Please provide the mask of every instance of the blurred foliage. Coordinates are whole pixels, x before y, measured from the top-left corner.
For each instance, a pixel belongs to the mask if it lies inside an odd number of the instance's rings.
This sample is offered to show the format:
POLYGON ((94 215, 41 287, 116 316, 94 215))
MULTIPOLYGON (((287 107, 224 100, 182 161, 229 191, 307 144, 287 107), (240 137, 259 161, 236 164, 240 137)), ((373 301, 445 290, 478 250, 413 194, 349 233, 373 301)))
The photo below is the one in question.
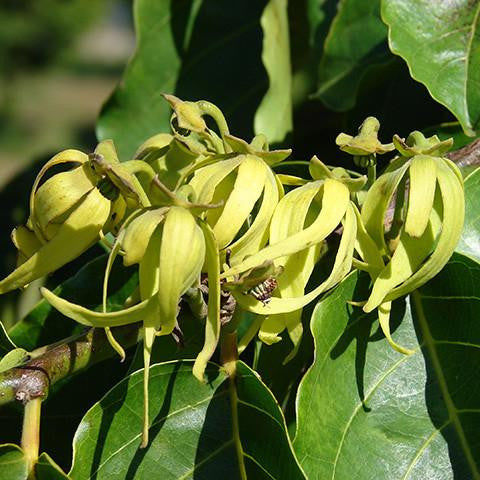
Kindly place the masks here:
POLYGON ((70 47, 76 36, 87 28, 104 10, 109 3, 101 0, 71 0, 67 1, 57 0, 3 0, 0 6, 0 68, 4 75, 10 75, 18 69, 43 67, 53 61, 64 51, 70 47))

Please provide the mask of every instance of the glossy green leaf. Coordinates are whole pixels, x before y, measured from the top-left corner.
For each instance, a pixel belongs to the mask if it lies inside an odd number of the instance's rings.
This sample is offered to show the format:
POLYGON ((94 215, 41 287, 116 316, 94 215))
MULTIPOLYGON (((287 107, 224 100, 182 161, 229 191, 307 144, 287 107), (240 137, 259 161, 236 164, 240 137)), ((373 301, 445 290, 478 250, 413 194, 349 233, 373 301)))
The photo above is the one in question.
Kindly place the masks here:
POLYGON ((6 354, 0 361, 0 372, 3 372, 17 366, 22 364, 30 358, 29 353, 25 350, 21 348, 15 348, 6 354))
POLYGON ((478 201, 480 194, 480 169, 477 169, 466 178, 464 186, 465 190, 465 219, 463 233, 457 246, 456 251, 461 253, 479 262, 480 262, 480 214, 478 201))
MULTIPOLYGON (((58 341, 75 333, 81 332, 84 327, 63 316, 43 299, 27 316, 13 327, 9 333, 13 341, 25 349, 30 351, 38 347, 58 341)), ((103 255, 86 264, 76 275, 66 281, 54 290, 55 294, 60 295, 64 298, 100 311, 102 306, 102 280, 108 255, 103 255)), ((124 268, 120 262, 116 262, 112 270, 109 287, 109 296, 107 300, 107 311, 122 309, 124 302, 133 291, 138 283, 138 279, 134 268, 124 268)))
POLYGON ((150 380, 150 443, 146 449, 140 450, 143 372, 136 372, 120 383, 89 411, 80 424, 74 440, 74 461, 70 476, 75 480, 81 480, 90 478, 115 480, 148 478, 189 479, 240 478, 235 441, 241 442, 242 452, 240 456, 249 479, 280 479, 291 480, 304 478, 297 464, 288 439, 282 414, 272 395, 251 369, 242 363, 238 364, 237 390, 239 430, 237 435, 233 434, 230 395, 226 375, 211 363, 205 372, 209 383, 201 384, 192 374, 192 361, 157 364, 151 367, 150 380))
POLYGON ((0 479, 5 480, 25 480, 27 477, 28 468, 26 459, 24 453, 18 446, 11 444, 0 445, 0 479))
POLYGON ((262 60, 263 34, 260 20, 267 0, 246 3, 241 0, 231 0, 227 8, 218 2, 179 0, 171 1, 136 0, 134 4, 134 14, 137 37, 137 49, 124 74, 123 80, 104 107, 97 125, 97 134, 102 139, 113 138, 122 161, 132 156, 140 144, 157 132, 169 130, 170 106, 162 97, 161 93, 172 93, 185 100, 204 99, 214 103, 223 110, 233 131, 244 137, 253 136, 253 117, 268 88, 268 77, 262 60))
POLYGON ((36 480, 70 480, 70 477, 65 474, 62 470, 52 459, 48 454, 42 453, 39 457, 37 463, 35 467, 36 480))
POLYGON ((380 0, 361 1, 355 0, 342 0, 339 4, 337 14, 331 25, 324 46, 324 52, 318 67, 318 80, 315 97, 321 99, 329 108, 342 111, 348 110, 354 106, 362 78, 372 66, 387 62, 391 57, 386 41, 387 30, 380 17, 380 0))
POLYGON ((392 51, 403 58, 408 64, 412 77, 426 86, 433 98, 446 107, 458 118, 466 134, 473 135, 480 121, 480 92, 478 88, 480 80, 480 41, 478 21, 480 13, 480 3, 464 0, 456 2, 418 0, 382 0, 382 17, 389 27, 389 43, 392 51))
POLYGON ((310 479, 441 479, 480 479, 480 444, 477 432, 480 424, 480 392, 474 380, 480 359, 480 326, 477 312, 480 265, 456 253, 441 273, 409 298, 393 302, 391 325, 395 341, 416 351, 409 357, 392 350, 380 330, 375 314, 365 314, 358 308, 346 303, 350 300, 362 301, 368 293, 368 278, 354 272, 335 290, 316 306, 311 325, 316 347, 316 359, 300 385, 297 400, 298 423, 294 446, 298 459, 310 479))
POLYGON ((255 114, 254 122, 255 132, 264 134, 270 142, 281 142, 293 128, 292 111, 292 80, 290 58, 289 26, 287 12, 288 0, 270 0, 264 10, 261 19, 261 23, 263 31, 263 42, 262 59, 269 77, 269 87, 255 114))

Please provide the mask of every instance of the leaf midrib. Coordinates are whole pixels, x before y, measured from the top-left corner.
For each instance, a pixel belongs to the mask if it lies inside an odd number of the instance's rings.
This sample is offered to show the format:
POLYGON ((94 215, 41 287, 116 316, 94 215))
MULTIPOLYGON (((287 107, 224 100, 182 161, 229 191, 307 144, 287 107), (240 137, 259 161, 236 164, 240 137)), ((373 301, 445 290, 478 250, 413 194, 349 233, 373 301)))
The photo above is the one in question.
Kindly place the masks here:
POLYGON ((466 437, 458 414, 459 412, 454 403, 450 394, 439 357, 435 345, 435 340, 430 331, 421 300, 421 296, 418 291, 414 291, 411 295, 423 336, 425 345, 429 353, 433 368, 437 378, 439 387, 443 397, 449 416, 449 420, 452 424, 459 439, 461 448, 464 453, 469 466, 475 480, 480 480, 480 473, 478 469, 466 437))

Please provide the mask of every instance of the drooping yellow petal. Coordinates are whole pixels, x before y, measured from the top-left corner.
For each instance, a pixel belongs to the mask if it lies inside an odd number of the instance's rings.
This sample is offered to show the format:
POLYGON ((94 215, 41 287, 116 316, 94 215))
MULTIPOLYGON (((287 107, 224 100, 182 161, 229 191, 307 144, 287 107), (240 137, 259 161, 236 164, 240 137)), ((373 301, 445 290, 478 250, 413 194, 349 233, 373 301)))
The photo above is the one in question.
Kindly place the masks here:
POLYGON ((352 260, 356 234, 356 221, 355 214, 350 203, 346 211, 344 223, 344 229, 332 270, 328 278, 313 290, 306 294, 300 297, 290 298, 284 298, 272 297, 267 305, 256 300, 253 296, 236 292, 235 297, 239 305, 245 310, 262 315, 268 315, 292 312, 303 307, 312 301, 321 294, 325 292, 337 284, 348 274, 351 269, 352 260))
POLYGON ((442 228, 433 252, 426 262, 409 278, 402 284, 392 290, 385 298, 386 301, 390 301, 409 293, 424 284, 438 273, 443 268, 450 258, 458 242, 462 232, 465 212, 465 205, 463 183, 452 168, 442 159, 437 162, 437 179, 442 199, 443 215, 442 228))
POLYGON ((404 231, 401 234, 399 242, 391 259, 375 280, 372 291, 368 300, 363 309, 365 312, 369 312, 382 303, 389 292, 413 275, 418 269, 432 251, 439 227, 429 222, 421 237, 418 238, 412 237, 404 231))
POLYGON ((169 209, 163 224, 163 233, 160 251, 159 274, 159 283, 161 287, 158 291, 160 316, 161 320, 161 335, 170 334, 175 326, 178 305, 180 298, 199 276, 205 259, 205 242, 203 234, 194 217, 186 208, 173 206, 169 209))
MULTIPOLYGON (((265 248, 224 272, 220 278, 230 277, 241 273, 262 264, 263 262, 272 260, 289 255, 310 247, 321 242, 339 225, 347 209, 349 202, 349 191, 344 185, 335 180, 327 179, 323 184, 323 193, 322 208, 317 218, 310 226, 298 233, 265 248)), ((315 185, 310 188, 317 188, 315 185)))
POLYGON ((381 254, 389 252, 384 237, 384 223, 386 211, 399 184, 406 173, 409 166, 408 161, 396 169, 383 173, 373 184, 370 188, 363 203, 361 212, 363 223, 368 233, 374 241, 379 249, 381 254))
POLYGON ((42 243, 35 234, 32 230, 25 226, 21 226, 16 228, 12 232, 11 237, 12 241, 19 252, 17 266, 21 265, 23 263, 42 247, 42 243))
POLYGON ((95 185, 89 173, 89 166, 85 164, 81 166, 69 171, 58 173, 46 181, 36 192, 34 199, 34 213, 31 217, 32 223, 38 227, 46 240, 50 240, 57 232, 60 224, 64 222, 71 212, 75 208, 83 201, 85 196, 93 189, 95 185))
POLYGON ((130 324, 141 321, 141 320, 154 312, 158 312, 158 297, 155 295, 131 307, 118 311, 105 313, 94 311, 68 301, 56 295, 49 290, 43 287, 40 292, 52 306, 65 316, 74 320, 81 324, 92 327, 99 327, 103 328, 107 326, 113 327, 130 324))
POLYGON ((390 327, 391 302, 386 302, 378 306, 378 315, 379 323, 384 334, 387 340, 393 349, 403 354, 410 355, 414 353, 414 351, 410 349, 403 347, 395 342, 391 336, 390 327))
MULTIPOLYGON (((163 231, 162 225, 157 224, 155 230, 150 233, 148 245, 140 261, 139 270, 140 294, 142 299, 146 299, 154 297, 159 298, 158 293, 160 286, 160 253, 163 231)), ((153 345, 157 330, 161 325, 160 313, 159 308, 147 313, 143 318, 143 347, 144 369, 144 404, 142 438, 141 448, 145 448, 148 444, 149 432, 149 371, 153 345)))
POLYGON ((124 265, 127 266, 139 263, 144 256, 152 234, 157 227, 164 219, 168 208, 157 208, 159 209, 146 210, 131 220, 125 229, 121 241, 122 248, 125 252, 123 259, 124 265))
POLYGON ((65 163, 74 163, 83 164, 88 162, 88 155, 78 150, 71 149, 60 152, 56 155, 45 164, 40 171, 37 176, 32 187, 29 203, 30 213, 31 217, 35 219, 35 204, 34 199, 39 185, 43 177, 48 170, 54 166, 65 163))
MULTIPOLYGON (((109 254, 105 271, 104 276, 103 288, 102 295, 102 313, 107 313, 108 283, 112 267, 115 260, 119 252, 121 247, 120 243, 117 239, 112 248, 109 254)), ((114 337, 111 331, 110 327, 105 327, 105 332, 108 340, 113 349, 118 353, 122 361, 124 361, 126 357, 126 354, 123 348, 119 343, 114 337)))
POLYGON ((197 194, 197 202, 205 204, 211 203, 217 185, 231 173, 242 161, 245 155, 238 155, 236 157, 216 162, 205 166, 198 169, 189 183, 197 194))
POLYGON ((366 269, 374 280, 377 277, 384 267, 383 259, 377 246, 366 230, 363 224, 362 218, 356 206, 352 204, 357 220, 357 232, 355 244, 355 249, 359 254, 366 264, 367 268, 366 269))
POLYGON ((437 180, 436 169, 436 162, 434 158, 426 155, 418 155, 412 158, 409 170, 410 181, 408 207, 405 224, 405 231, 410 235, 414 237, 420 237, 426 229, 429 219, 433 204, 437 180))
POLYGON ((221 214, 216 223, 212 226, 219 248, 222 249, 231 243, 251 213, 255 204, 260 197, 264 188, 267 167, 262 160, 252 155, 245 155, 244 159, 238 168, 235 184, 226 201, 221 214))
POLYGON ((208 362, 214 353, 217 346, 220 334, 220 294, 221 290, 220 285, 220 259, 216 240, 213 232, 207 223, 201 221, 200 226, 204 234, 206 246, 206 263, 209 289, 208 294, 208 311, 205 329, 205 339, 203 347, 196 359, 193 368, 193 375, 204 383, 204 373, 208 362))
POLYGON ((0 294, 26 285, 34 280, 54 271, 77 257, 97 241, 99 237, 99 233, 109 216, 110 210, 110 202, 95 188, 86 197, 80 206, 75 209, 65 222, 61 226, 55 236, 26 261, 0 282, 0 294))
POLYGON ((267 243, 268 237, 268 232, 272 216, 278 203, 280 193, 273 172, 269 169, 267 169, 266 177, 261 205, 259 210, 253 222, 245 233, 237 240, 229 246, 231 253, 231 264, 234 265, 241 262, 246 256, 254 254, 267 243))

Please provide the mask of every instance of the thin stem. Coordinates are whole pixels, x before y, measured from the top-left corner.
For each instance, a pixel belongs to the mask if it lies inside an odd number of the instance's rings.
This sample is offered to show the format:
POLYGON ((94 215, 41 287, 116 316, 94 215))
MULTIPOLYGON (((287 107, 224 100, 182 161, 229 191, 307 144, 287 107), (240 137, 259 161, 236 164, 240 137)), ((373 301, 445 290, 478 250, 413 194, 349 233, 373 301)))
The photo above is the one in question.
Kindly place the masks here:
POLYGON ((247 480, 247 475, 244 460, 244 453, 241 441, 240 434, 238 412, 238 398, 236 386, 234 378, 230 377, 229 382, 230 406, 231 406, 232 422, 233 438, 238 461, 240 480, 247 480))
POLYGON ((219 129, 220 134, 223 140, 225 135, 229 134, 229 129, 227 123, 223 114, 219 108, 215 105, 208 101, 201 100, 197 104, 200 109, 203 113, 208 115, 214 119, 219 129))
POLYGON ((369 165, 367 168, 367 178, 368 178, 366 186, 367 189, 375 182, 376 178, 376 164, 372 165, 369 165))
POLYGON ((34 398, 26 403, 24 410, 23 428, 22 429, 21 445, 26 457, 28 469, 28 480, 35 480, 35 473, 34 468, 37 461, 39 452, 40 432, 41 406, 42 398, 34 398))

